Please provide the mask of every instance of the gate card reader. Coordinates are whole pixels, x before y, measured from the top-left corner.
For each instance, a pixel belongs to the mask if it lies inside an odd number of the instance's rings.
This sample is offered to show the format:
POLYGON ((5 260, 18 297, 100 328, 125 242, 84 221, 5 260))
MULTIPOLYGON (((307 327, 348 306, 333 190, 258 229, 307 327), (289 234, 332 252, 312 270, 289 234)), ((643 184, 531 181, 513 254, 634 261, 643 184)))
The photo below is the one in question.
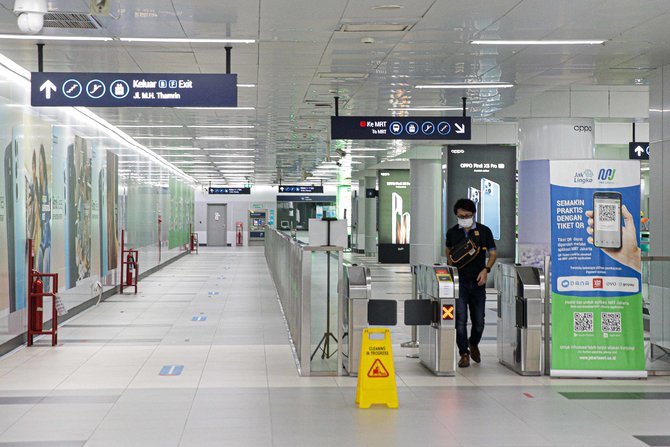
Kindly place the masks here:
POLYGON ((369 267, 353 265, 344 267, 343 277, 344 283, 343 295, 342 336, 341 344, 344 370, 351 376, 356 376, 358 372, 363 331, 368 328, 368 305, 371 295, 371 275, 369 267))
POLYGON ((430 300, 432 304, 432 317, 430 326, 418 326, 419 336, 419 356, 421 363, 435 374, 441 376, 455 376, 457 350, 456 345, 455 311, 456 299, 458 295, 458 273, 455 267, 444 265, 418 265, 417 270, 417 295, 420 300, 430 300))
POLYGON ((539 268, 509 264, 499 264, 496 281, 499 290, 498 297, 497 341, 498 345, 498 358, 501 363, 521 375, 541 375, 543 367, 543 324, 545 324, 543 312, 544 282, 544 272, 539 268))

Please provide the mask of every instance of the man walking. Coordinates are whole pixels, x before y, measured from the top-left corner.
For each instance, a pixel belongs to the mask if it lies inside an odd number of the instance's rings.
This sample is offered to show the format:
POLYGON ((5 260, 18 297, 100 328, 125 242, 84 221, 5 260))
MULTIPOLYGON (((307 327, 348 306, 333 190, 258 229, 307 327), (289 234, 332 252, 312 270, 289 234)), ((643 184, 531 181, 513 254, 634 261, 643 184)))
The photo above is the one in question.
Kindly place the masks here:
POLYGON ((456 320, 457 344, 460 356, 458 367, 468 367, 470 363, 470 357, 477 363, 481 363, 481 356, 478 346, 484 330, 485 322, 486 282, 488 276, 496 260, 496 248, 492 232, 488 227, 474 220, 476 213, 476 205, 470 199, 459 199, 454 206, 454 212, 458 220, 458 224, 448 230, 446 237, 447 256, 450 264, 458 267, 459 281, 459 296, 456 302, 456 320), (472 323, 471 335, 468 339, 467 333, 468 309, 472 323), (451 255, 460 254, 457 259, 451 255), (488 262, 485 256, 488 252, 488 262), (466 250, 462 248, 467 245, 466 250))

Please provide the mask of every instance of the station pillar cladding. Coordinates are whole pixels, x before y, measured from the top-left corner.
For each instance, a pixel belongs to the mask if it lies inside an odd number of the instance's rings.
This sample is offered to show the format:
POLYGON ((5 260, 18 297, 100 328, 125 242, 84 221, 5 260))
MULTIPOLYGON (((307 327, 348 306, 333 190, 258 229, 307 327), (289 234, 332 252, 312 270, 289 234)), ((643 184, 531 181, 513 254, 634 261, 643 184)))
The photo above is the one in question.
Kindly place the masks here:
MULTIPOLYGON (((650 229, 650 256, 670 256, 670 230, 667 225, 670 220, 670 208, 668 204, 670 200, 670 177, 666 175, 670 168, 670 64, 653 71, 650 77, 650 164, 650 201, 649 205, 650 229)), ((669 312, 663 298, 670 295, 670 262, 666 261, 651 262, 650 282, 651 286, 651 314, 662 315, 658 320, 654 319, 651 330, 652 344, 667 347, 670 343, 670 335, 667 324, 663 326, 662 322, 669 312)))
POLYGON ((441 191, 441 148, 425 148, 423 156, 432 156, 432 158, 410 158, 411 194, 410 204, 411 208, 410 261, 411 265, 425 264, 430 265, 439 261, 442 253, 441 246, 441 203, 440 199, 441 191))
MULTIPOLYGON (((377 197, 371 197, 363 196, 365 201, 365 256, 377 256, 377 197)), ((375 176, 365 176, 365 189, 376 189, 377 180, 375 176)))
POLYGON ((518 211, 518 237, 517 260, 523 264, 541 267, 545 256, 550 255, 550 216, 545 213, 535 212, 537 202, 548 200, 550 187, 548 175, 541 166, 544 160, 570 160, 593 159, 595 155, 595 124, 593 119, 579 118, 532 118, 519 120, 518 211))

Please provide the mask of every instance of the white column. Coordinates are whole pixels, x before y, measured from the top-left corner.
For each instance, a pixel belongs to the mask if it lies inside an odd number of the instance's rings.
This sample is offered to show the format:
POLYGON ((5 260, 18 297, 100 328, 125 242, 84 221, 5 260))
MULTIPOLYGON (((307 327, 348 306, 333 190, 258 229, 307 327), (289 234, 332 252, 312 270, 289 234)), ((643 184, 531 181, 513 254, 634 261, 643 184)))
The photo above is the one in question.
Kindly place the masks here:
POLYGON ((358 189, 357 212, 357 219, 356 238, 357 244, 356 249, 364 254, 365 244, 365 221, 366 223, 365 214, 365 193, 366 187, 365 178, 358 179, 358 189))
MULTIPOLYGON (((365 256, 377 256, 377 198, 368 198, 364 197, 365 205, 365 256)), ((365 176, 365 189, 372 189, 376 188, 376 177, 365 176)), ((365 196, 365 191, 362 195, 365 196)))
MULTIPOLYGON (((650 181, 649 213, 650 221, 650 256, 670 256, 670 208, 670 178, 667 174, 670 167, 670 64, 655 70, 650 77, 650 181)), ((651 339, 652 345, 659 345, 665 348, 670 348, 670 324, 664 322, 670 321, 670 306, 667 301, 670 296, 670 261, 652 261, 650 279, 650 307, 651 339)))
POLYGON ((533 160, 546 159, 550 160, 567 159, 594 159, 595 145, 595 125, 593 119, 577 118, 531 118, 519 120, 519 160, 533 160))
POLYGON ((441 167, 439 158, 432 159, 410 159, 411 190, 411 202, 410 265, 434 264, 439 261, 441 252, 441 238, 440 234, 441 222, 441 167))

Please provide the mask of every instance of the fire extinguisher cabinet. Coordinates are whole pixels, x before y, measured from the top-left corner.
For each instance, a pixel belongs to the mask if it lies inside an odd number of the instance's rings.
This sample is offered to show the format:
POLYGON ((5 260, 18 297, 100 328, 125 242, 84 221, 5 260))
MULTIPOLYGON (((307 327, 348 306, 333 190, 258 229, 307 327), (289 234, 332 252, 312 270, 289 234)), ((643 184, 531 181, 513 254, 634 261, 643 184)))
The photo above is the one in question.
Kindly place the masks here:
POLYGON ((28 272, 28 288, 27 305, 28 309, 27 342, 28 347, 33 345, 33 337, 37 335, 51 335, 52 342, 52 346, 57 346, 58 316, 56 303, 58 291, 58 274, 54 273, 46 273, 35 270, 35 261, 33 251, 33 240, 29 238, 28 243, 29 247, 28 272), (51 298, 51 329, 48 330, 44 328, 44 298, 51 298), (45 291, 45 281, 51 283, 51 292, 45 291))
POLYGON ((124 287, 134 287, 134 293, 136 294, 138 290, 139 264, 139 252, 135 249, 125 249, 125 230, 122 230, 121 237, 121 245, 122 249, 121 254, 121 270, 120 289, 120 293, 123 293, 124 287))

